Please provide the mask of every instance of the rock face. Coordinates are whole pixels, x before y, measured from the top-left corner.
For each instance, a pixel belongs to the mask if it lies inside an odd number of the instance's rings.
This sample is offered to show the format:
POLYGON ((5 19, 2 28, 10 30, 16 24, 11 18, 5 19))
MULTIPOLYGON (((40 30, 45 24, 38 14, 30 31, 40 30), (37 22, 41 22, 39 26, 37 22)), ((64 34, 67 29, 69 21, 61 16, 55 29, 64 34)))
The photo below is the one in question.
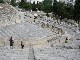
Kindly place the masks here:
POLYGON ((0 4, 0 23, 1 25, 0 26, 3 26, 4 24, 4 26, 16 23, 16 20, 20 20, 19 19, 18 11, 15 9, 13 9, 15 8, 7 4, 0 4))
MULTIPOLYGON (((46 17, 46 19, 43 15, 39 14, 44 17, 40 18, 39 19, 39 15, 37 19, 34 19, 34 14, 29 12, 28 13, 20 11, 18 11, 13 7, 7 4, 0 4, 0 16, 1 14, 0 19, 1 19, 0 22, 0 60, 80 60, 80 33, 77 33, 76 31, 78 27, 78 24, 71 23, 69 23, 73 21, 68 21, 68 24, 62 21, 61 22, 61 23, 55 19, 53 20, 52 18, 46 17), (14 41, 13 45, 13 49, 10 48, 10 41, 9 41, 12 36, 12 40, 14 41), (23 42, 22 45, 24 46, 23 50, 21 47, 23 46, 21 46, 21 42, 23 42)), ((34 13, 36 13, 35 11, 34 13)))
POLYGON ((54 34, 50 31, 46 29, 40 28, 37 26, 33 25, 29 23, 19 23, 21 24, 16 24, 8 26, 6 26, 0 29, 0 38, 10 37, 12 36, 14 39, 22 39, 26 40, 29 39, 34 40, 47 37, 48 36, 52 35, 54 34), (6 37, 4 37, 4 36, 5 36, 6 37))

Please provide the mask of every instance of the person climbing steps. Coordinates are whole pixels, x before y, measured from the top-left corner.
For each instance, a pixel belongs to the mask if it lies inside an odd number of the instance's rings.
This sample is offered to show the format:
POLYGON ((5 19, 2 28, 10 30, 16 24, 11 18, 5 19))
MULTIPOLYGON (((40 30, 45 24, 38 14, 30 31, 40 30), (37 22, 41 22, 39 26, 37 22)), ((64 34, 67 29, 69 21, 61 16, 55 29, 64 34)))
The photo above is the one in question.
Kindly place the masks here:
POLYGON ((23 50, 24 46, 22 40, 21 43, 21 47, 23 50))
POLYGON ((13 49, 13 45, 14 41, 12 40, 12 36, 9 41, 10 41, 10 48, 13 49))

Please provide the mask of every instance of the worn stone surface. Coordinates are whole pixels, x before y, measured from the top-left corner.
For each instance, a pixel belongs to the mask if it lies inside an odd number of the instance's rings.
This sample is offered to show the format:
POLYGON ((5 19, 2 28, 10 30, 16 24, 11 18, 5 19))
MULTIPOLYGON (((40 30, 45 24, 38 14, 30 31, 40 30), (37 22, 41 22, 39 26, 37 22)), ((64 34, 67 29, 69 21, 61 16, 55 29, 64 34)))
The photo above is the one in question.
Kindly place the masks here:
POLYGON ((46 14, 42 12, 33 12, 25 11, 23 12, 18 10, 11 6, 7 4, 0 4, 0 20, 1 18, 0 23, 0 60, 80 60, 80 32, 78 30, 79 28, 77 23, 76 23, 72 20, 66 20, 66 24, 65 22, 65 18, 63 22, 62 20, 61 22, 54 17, 54 19, 50 17, 42 16, 46 14), (9 40, 11 36, 14 38, 12 38, 14 42, 13 46, 13 49, 10 48, 9 44, 10 44, 9 40), (35 19, 34 18, 34 14, 38 14, 39 15, 37 19, 35 19), (24 47, 22 50, 21 47, 21 40, 23 43, 24 47), (41 25, 44 24, 44 26, 41 25), (35 22, 33 21, 35 20, 35 22))
POLYGON ((53 33, 50 31, 46 29, 40 28, 37 26, 33 25, 29 23, 24 23, 20 24, 16 24, 12 25, 8 26, 10 25, 4 27, 0 29, 0 38, 4 38, 7 37, 10 38, 11 36, 15 39, 25 39, 25 40, 29 39, 33 40, 31 39, 35 40, 40 38, 44 38, 54 34, 55 33, 53 33), (4 37, 4 36, 5 36, 5 37, 4 37))

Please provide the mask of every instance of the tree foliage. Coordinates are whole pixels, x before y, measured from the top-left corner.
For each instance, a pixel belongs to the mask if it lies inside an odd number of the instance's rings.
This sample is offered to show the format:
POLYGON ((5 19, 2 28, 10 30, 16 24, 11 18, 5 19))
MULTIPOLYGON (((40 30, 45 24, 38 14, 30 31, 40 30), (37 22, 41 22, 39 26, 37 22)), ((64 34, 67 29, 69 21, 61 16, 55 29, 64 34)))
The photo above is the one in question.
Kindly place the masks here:
POLYGON ((35 0, 32 5, 32 9, 33 11, 37 11, 37 4, 35 4, 35 0))
POLYGON ((68 19, 72 19, 73 15, 72 12, 73 14, 73 9, 72 5, 67 6, 69 5, 65 5, 65 3, 59 2, 58 2, 55 0, 54 0, 53 9, 54 14, 62 17, 61 18, 61 19, 68 18, 68 19))
POLYGON ((16 0, 11 0, 11 3, 10 3, 12 6, 16 6, 16 0))
POLYGON ((80 21, 80 0, 76 0, 75 2, 74 9, 74 18, 76 21, 80 21))
POLYGON ((22 8, 26 10, 30 10, 31 8, 31 3, 27 2, 23 1, 25 0, 20 0, 22 1, 19 3, 19 8, 22 8))
POLYGON ((38 10, 42 11, 43 9, 43 3, 42 2, 38 2, 37 0, 37 6, 38 10))
POLYGON ((4 1, 2 0, 0 0, 0 3, 4 3, 4 1))
POLYGON ((51 12, 52 10, 52 0, 44 0, 43 3, 44 4, 43 9, 44 7, 43 11, 47 13, 51 12))

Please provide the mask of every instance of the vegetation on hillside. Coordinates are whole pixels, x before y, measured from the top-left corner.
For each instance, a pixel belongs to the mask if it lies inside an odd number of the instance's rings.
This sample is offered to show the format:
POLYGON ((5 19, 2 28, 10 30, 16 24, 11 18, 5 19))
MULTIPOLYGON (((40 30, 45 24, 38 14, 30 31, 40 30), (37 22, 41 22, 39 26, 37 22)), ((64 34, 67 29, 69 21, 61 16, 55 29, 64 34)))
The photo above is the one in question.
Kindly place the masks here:
POLYGON ((73 15, 74 19, 75 20, 79 22, 80 22, 80 0, 76 0, 75 2, 74 9, 74 17, 73 15))
POLYGON ((4 1, 2 0, 0 0, 0 3, 4 3, 4 1))
MULTIPOLYGON (((74 19, 74 20, 79 22, 80 20, 80 0, 76 0, 75 3, 75 5, 74 6, 69 4, 66 4, 61 2, 57 2, 57 0, 54 0, 54 3, 52 3, 52 0, 45 0, 41 2, 38 2, 37 0, 37 5, 34 1, 33 3, 27 2, 25 0, 21 0, 21 1, 18 6, 20 8, 22 8, 26 10, 30 10, 37 11, 37 10, 44 11, 46 14, 47 12, 46 16, 47 15, 49 14, 47 13, 53 12, 54 15, 60 17, 60 19, 64 19, 65 18, 70 19, 74 19)), ((11 0, 11 5, 16 6, 16 2, 15 1, 17 0, 11 0)), ((3 0, 0 0, 0 2, 3 2, 3 0)))
POLYGON ((16 6, 16 0, 11 0, 11 1, 10 5, 15 6, 16 6))
POLYGON ((20 0, 22 1, 19 3, 19 8, 22 8, 26 10, 30 10, 31 8, 31 3, 27 2, 23 1, 25 0, 20 0))
POLYGON ((61 16, 61 19, 65 18, 72 19, 73 17, 73 13, 72 15, 73 11, 73 6, 71 5, 65 5, 64 3, 58 2, 55 0, 54 0, 53 9, 53 13, 56 15, 61 16))

